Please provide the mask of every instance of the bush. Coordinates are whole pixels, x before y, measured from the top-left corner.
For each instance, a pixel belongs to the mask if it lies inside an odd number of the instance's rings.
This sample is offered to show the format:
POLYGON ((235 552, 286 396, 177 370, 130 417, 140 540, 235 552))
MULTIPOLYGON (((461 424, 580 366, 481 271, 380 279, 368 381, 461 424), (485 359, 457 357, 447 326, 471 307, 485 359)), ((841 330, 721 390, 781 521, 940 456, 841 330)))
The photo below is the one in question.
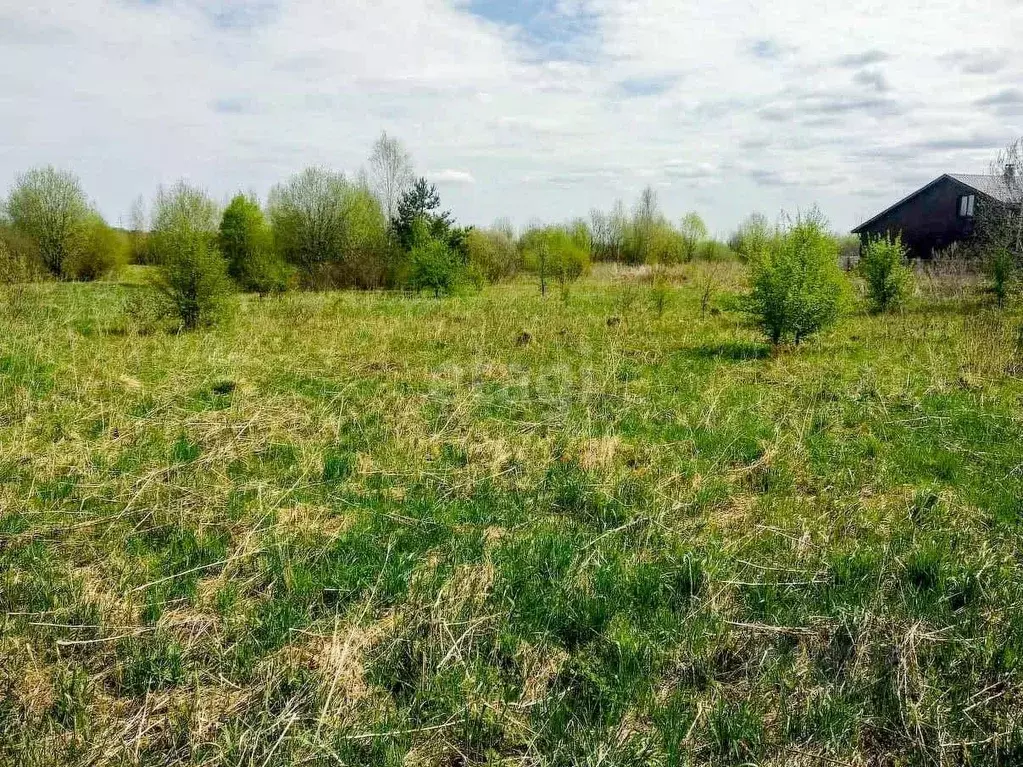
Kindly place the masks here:
POLYGON ((651 226, 647 233, 645 241, 645 256, 647 264, 656 265, 668 265, 681 263, 687 260, 687 250, 688 244, 684 236, 679 232, 673 229, 667 221, 660 221, 651 226))
POLYGON ((288 268, 277 255, 273 247, 272 233, 256 199, 239 194, 233 198, 222 216, 219 232, 219 246, 227 264, 228 273, 243 290, 265 294, 286 291, 289 281, 288 268))
POLYGON ((73 280, 94 281, 115 272, 127 263, 129 251, 129 245, 123 233, 112 228, 96 213, 92 213, 88 218, 81 246, 74 252, 68 254, 64 264, 64 276, 73 280))
POLYGON ((523 253, 523 262, 526 268, 540 276, 542 294, 546 293, 547 280, 552 278, 558 281, 563 290, 567 290, 568 285, 588 271, 590 264, 590 243, 584 227, 577 224, 570 227, 551 226, 531 229, 523 237, 520 243, 523 253))
POLYGON ((1016 261, 1010 249, 1006 247, 996 245, 990 249, 985 261, 985 268, 990 284, 990 291, 995 297, 997 304, 1000 308, 1005 306, 1015 288, 1016 276, 1016 261))
POLYGON ((866 282, 868 300, 873 311, 882 312, 897 308, 903 304, 911 292, 913 280, 913 273, 906 264, 906 251, 899 236, 872 239, 865 248, 858 265, 857 270, 866 282))
POLYGON ((681 224, 680 233, 683 245, 683 261, 688 263, 695 259, 708 235, 708 231, 706 225, 700 216, 694 212, 690 212, 683 217, 681 224))
POLYGON ((471 229, 466 235, 465 244, 470 272, 478 281, 494 282, 514 276, 518 270, 520 262, 519 253, 513 240, 504 231, 471 229))
POLYGON ((190 187, 182 182, 169 190, 161 190, 156 199, 151 243, 158 268, 157 286, 166 298, 171 309, 186 330, 211 324, 220 317, 230 293, 230 283, 225 262, 217 246, 218 232, 218 219, 216 205, 202 190, 190 187))
POLYGON ((347 206, 347 227, 344 256, 340 276, 342 284, 363 288, 375 288, 398 285, 402 274, 399 254, 396 245, 389 236, 388 225, 383 209, 378 200, 366 185, 357 185, 350 190, 347 206))
POLYGON ((762 214, 754 213, 746 218, 728 240, 728 246, 741 260, 748 261, 754 256, 764 251, 774 236, 774 233, 769 225, 767 220, 762 214))
POLYGON ((605 214, 598 210, 594 210, 591 215, 592 249, 594 260, 620 262, 626 260, 626 240, 630 223, 623 204, 619 201, 610 213, 605 214))
POLYGON ((30 281, 37 279, 44 270, 38 250, 37 244, 33 239, 22 234, 9 227, 0 226, 0 283, 8 285, 30 281))
POLYGON ((703 262, 717 263, 736 260, 737 254, 726 244, 713 239, 706 239, 700 246, 696 254, 696 259, 703 262))
POLYGON ((844 277, 837 263, 837 243, 827 230, 823 216, 816 210, 798 218, 789 230, 772 239, 761 252, 752 256, 750 272, 751 290, 747 297, 747 308, 774 345, 789 337, 797 344, 807 337, 832 324, 839 317, 844 289, 844 277))
POLYGON ((458 282, 461 271, 461 265, 455 252, 450 248, 445 240, 426 236, 420 239, 418 244, 414 245, 410 254, 410 285, 417 290, 432 290, 437 297, 452 290, 458 282))
POLYGON ((275 249, 284 260, 298 268, 305 283, 315 287, 332 287, 344 285, 376 287, 388 280, 392 270, 386 221, 379 203, 365 186, 349 183, 342 174, 318 168, 310 168, 270 191, 268 205, 275 249))
POLYGON ((71 173, 58 171, 51 166, 32 170, 18 178, 10 194, 6 207, 11 226, 15 231, 33 241, 43 264, 54 276, 65 277, 65 262, 76 257, 85 246, 88 232, 91 210, 78 178, 71 173))

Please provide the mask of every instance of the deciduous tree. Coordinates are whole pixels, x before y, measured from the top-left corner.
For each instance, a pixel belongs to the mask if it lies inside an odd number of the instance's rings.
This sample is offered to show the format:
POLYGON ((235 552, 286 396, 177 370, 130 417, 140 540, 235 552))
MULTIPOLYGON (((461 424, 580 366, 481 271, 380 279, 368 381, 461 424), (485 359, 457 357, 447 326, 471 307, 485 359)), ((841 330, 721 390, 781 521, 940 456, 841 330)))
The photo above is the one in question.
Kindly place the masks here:
POLYGON ((35 241, 43 265, 55 276, 65 277, 65 262, 75 257, 86 245, 91 209, 78 178, 73 174, 48 166, 31 170, 17 178, 7 202, 7 212, 12 228, 35 241))
POLYGON ((382 132, 373 147, 369 162, 371 187, 379 202, 387 220, 391 221, 397 214, 397 206, 403 195, 413 181, 413 168, 411 155, 399 140, 382 132))
POLYGON ((257 199, 253 196, 239 194, 234 197, 224 212, 219 226, 219 247, 227 263, 228 273, 243 290, 264 294, 284 291, 288 285, 287 267, 278 256, 273 246, 272 233, 257 199))

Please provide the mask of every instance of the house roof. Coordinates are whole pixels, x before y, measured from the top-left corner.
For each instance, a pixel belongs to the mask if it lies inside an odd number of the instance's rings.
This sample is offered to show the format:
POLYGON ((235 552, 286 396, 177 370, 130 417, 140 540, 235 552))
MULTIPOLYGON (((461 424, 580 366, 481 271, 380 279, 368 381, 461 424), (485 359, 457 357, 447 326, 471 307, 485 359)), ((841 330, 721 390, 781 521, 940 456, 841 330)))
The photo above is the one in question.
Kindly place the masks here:
POLYGON ((979 193, 1004 203, 1019 202, 1019 191, 1011 189, 1003 176, 986 174, 957 174, 944 174, 903 198, 853 229, 852 233, 857 234, 884 216, 945 179, 950 179, 969 187, 979 193))
POLYGON ((1010 203, 1018 200, 1019 191, 1011 189, 1004 176, 999 175, 977 174, 947 174, 952 178, 992 198, 1005 203, 1010 203))

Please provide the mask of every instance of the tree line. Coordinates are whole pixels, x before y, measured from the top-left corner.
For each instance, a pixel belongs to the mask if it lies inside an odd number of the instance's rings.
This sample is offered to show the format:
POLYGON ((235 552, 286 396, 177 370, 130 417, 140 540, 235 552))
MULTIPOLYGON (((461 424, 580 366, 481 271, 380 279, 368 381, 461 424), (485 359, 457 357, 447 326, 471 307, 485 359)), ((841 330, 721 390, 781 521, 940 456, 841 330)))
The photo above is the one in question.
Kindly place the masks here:
POLYGON ((204 190, 183 182, 159 190, 149 205, 140 197, 133 206, 127 228, 109 226, 89 199, 76 175, 49 167, 33 169, 17 178, 1 208, 0 248, 8 281, 46 276, 63 280, 96 280, 129 263, 156 266, 156 285, 186 328, 213 321, 224 298, 234 289, 266 295, 296 288, 402 288, 442 295, 463 284, 479 285, 512 277, 521 270, 536 273, 544 294, 552 283, 563 288, 588 271, 593 260, 640 264, 669 264, 728 255, 727 246, 709 239, 703 221, 693 212, 675 227, 659 212, 653 190, 646 190, 630 216, 620 204, 613 212, 558 225, 533 223, 518 236, 507 221, 488 228, 462 227, 442 205, 437 187, 415 174, 410 154, 398 140, 383 133, 373 146, 366 169, 353 178, 327 168, 311 167, 272 187, 264 203, 252 194, 238 194, 222 209, 204 190))
MULTIPOLYGON (((629 212, 620 201, 612 210, 562 224, 531 223, 519 236, 507 221, 487 228, 461 227, 442 205, 437 187, 415 174, 410 154, 398 140, 383 133, 373 146, 366 169, 353 178, 325 168, 311 167, 272 187, 264 204, 253 194, 236 194, 223 209, 203 190, 183 182, 158 190, 148 212, 141 198, 134 204, 128 229, 111 228, 89 201, 75 175, 49 167, 33 169, 18 178, 0 209, 0 281, 23 281, 43 275, 66 280, 96 280, 128 262, 152 265, 164 309, 188 329, 215 322, 236 289, 265 295, 294 289, 399 288, 441 295, 467 284, 477 286, 509 278, 523 270, 536 275, 543 294, 554 284, 563 293, 597 261, 651 266, 654 292, 664 297, 666 268, 687 262, 734 259, 748 263, 750 288, 745 304, 772 342, 800 341, 835 320, 848 291, 839 265, 843 249, 860 251, 859 243, 833 234, 817 210, 774 225, 757 213, 746 218, 725 243, 713 239, 698 213, 687 213, 677 225, 660 212, 655 191, 647 187, 629 212)), ((867 244, 858 265, 872 309, 884 312, 899 306, 911 290, 912 276, 901 241, 887 237, 867 244)), ((1003 304, 1018 261, 1023 229, 1011 214, 984 224, 978 242, 994 254, 994 292, 1003 304)), ((1008 152, 1020 153, 1018 141, 1008 152)))

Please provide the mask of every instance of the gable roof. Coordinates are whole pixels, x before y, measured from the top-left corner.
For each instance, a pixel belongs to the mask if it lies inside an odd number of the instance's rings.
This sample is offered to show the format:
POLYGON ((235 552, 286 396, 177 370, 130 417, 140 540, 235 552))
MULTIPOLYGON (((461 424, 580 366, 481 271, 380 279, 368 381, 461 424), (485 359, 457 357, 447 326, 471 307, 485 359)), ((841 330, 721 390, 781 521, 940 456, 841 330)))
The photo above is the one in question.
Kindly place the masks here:
POLYGON ((1011 189, 1004 177, 1000 175, 978 174, 946 174, 951 178, 974 189, 979 192, 1001 202, 1010 203, 1015 202, 1014 197, 1018 198, 1019 192, 1011 189))
POLYGON ((979 193, 1003 203, 1019 202, 1019 195, 1012 190, 1002 176, 986 174, 944 174, 908 195, 853 229, 852 233, 857 234, 881 218, 937 184, 945 179, 949 179, 969 187, 979 193))

